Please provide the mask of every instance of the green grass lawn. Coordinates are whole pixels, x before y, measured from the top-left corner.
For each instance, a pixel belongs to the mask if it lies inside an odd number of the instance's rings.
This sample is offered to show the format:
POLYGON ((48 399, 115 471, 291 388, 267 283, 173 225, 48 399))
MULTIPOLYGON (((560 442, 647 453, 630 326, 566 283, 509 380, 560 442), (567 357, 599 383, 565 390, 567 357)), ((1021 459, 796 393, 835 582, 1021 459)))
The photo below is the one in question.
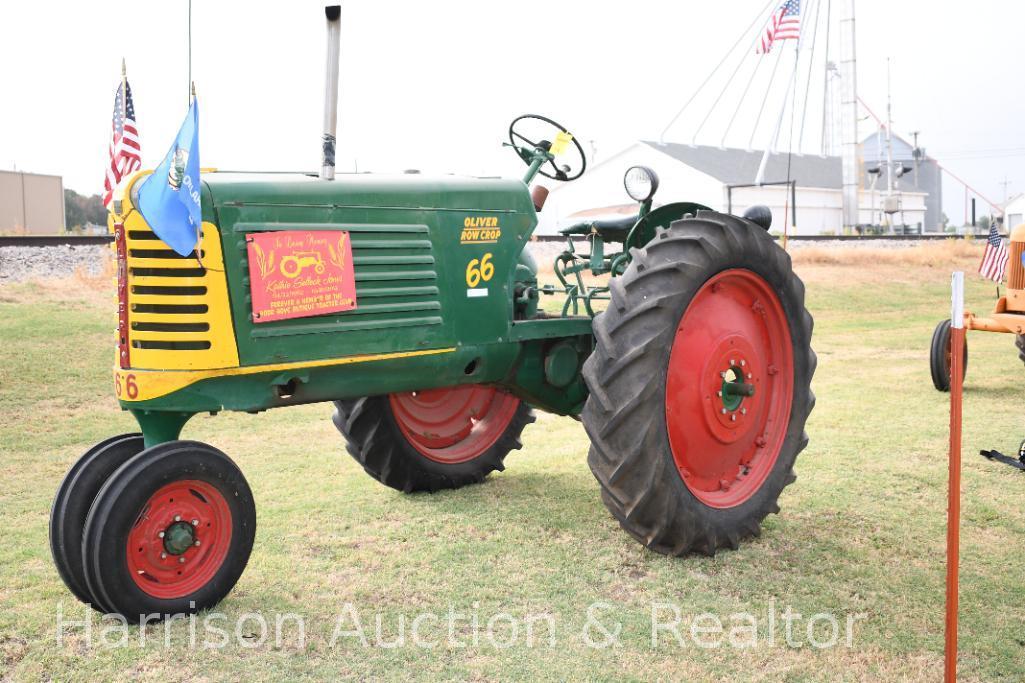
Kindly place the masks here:
MULTIPOLYGON (((604 508, 586 463, 587 441, 579 422, 543 414, 524 432, 524 450, 509 455, 506 471, 475 487, 432 495, 403 496, 374 482, 345 452, 325 404, 250 415, 197 416, 184 434, 224 449, 243 468, 255 494, 259 519, 256 545, 244 576, 219 609, 226 637, 210 636, 201 617, 193 648, 188 621, 128 630, 130 642, 112 646, 122 633, 93 617, 91 639, 81 626, 67 625, 58 642, 58 610, 77 622, 87 613, 66 590, 49 560, 47 522, 51 497, 65 471, 86 448, 105 437, 135 429, 131 416, 118 410, 110 384, 112 291, 81 283, 7 285, 0 292, 0 680, 94 679, 247 680, 370 678, 725 680, 938 680, 942 673, 948 402, 930 386, 927 358, 932 326, 948 312, 948 267, 832 266, 804 265, 819 364, 814 386, 819 401, 809 423, 810 445, 797 462, 798 481, 781 498, 781 514, 767 519, 761 537, 713 558, 670 559, 648 552, 621 531, 604 508), (709 623, 703 613, 717 614, 729 632, 741 612, 757 618, 757 638, 723 636, 718 647, 701 647, 688 628, 709 623), (849 615, 855 624, 836 647, 812 648, 805 631, 810 615, 832 613, 845 633, 849 615), (680 609, 682 646, 665 631, 652 647, 652 610, 667 619, 666 602, 680 609), (275 643, 275 614, 302 616, 306 637, 288 620, 275 643), (802 614, 788 645, 782 631, 782 611, 802 614), (589 616, 618 636, 608 648, 601 628, 586 629, 589 616), (767 609, 777 616, 775 643, 768 640, 767 609), (358 617, 369 643, 351 635, 358 617), (257 614, 267 621, 271 633, 262 641, 257 614), (418 640, 410 633, 414 619, 423 614, 418 640), (449 612, 457 613, 450 643, 449 612), (504 613, 488 632, 487 620, 504 613)), ((1021 400, 1025 375, 1009 336, 974 332, 965 401, 960 668, 963 681, 1025 679, 1025 475, 978 457, 980 447, 1014 452, 1025 433, 1021 400)), ((993 288, 969 275, 969 304, 983 313, 992 305, 993 288)), ((826 642, 829 628, 820 620, 813 635, 826 642)))

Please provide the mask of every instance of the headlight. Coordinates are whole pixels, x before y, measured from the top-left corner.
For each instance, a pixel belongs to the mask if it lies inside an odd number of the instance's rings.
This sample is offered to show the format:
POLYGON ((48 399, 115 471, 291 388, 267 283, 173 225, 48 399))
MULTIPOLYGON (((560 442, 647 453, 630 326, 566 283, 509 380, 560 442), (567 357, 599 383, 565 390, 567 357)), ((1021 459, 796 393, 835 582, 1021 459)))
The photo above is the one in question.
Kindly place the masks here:
POLYGON ((659 183, 658 175, 651 169, 644 166, 633 166, 627 170, 624 179, 624 184, 627 194, 636 201, 641 202, 647 201, 651 199, 657 190, 659 183))

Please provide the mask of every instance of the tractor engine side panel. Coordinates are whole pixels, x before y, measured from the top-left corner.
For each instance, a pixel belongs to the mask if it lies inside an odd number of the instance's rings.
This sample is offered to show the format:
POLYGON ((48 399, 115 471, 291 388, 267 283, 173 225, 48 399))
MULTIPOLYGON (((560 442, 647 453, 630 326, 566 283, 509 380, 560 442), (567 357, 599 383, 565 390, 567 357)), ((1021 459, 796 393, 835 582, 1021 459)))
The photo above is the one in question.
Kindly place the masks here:
MULTIPOLYGON (((226 192, 217 207, 240 364, 245 366, 370 354, 399 353, 507 342, 513 311, 513 293, 517 259, 537 220, 524 187, 503 181, 469 181, 446 191, 442 186, 425 193, 423 184, 350 189, 345 178, 330 184, 341 193, 327 206, 299 193, 290 200, 274 197, 273 202, 247 198, 232 202, 226 192), (252 317, 246 234, 284 230, 348 230, 352 247, 357 308, 341 313, 258 323, 252 317)), ((507 367, 489 367, 485 352, 471 374, 474 381, 492 381, 500 378, 507 367)))

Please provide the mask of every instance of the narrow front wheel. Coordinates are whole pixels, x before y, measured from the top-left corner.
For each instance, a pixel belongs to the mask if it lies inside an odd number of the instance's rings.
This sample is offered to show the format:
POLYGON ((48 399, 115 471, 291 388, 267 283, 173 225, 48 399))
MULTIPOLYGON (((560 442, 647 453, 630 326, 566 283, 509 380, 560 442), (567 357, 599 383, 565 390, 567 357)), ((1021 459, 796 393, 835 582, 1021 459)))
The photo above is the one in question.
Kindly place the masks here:
POLYGON ((85 524, 81 547, 87 588, 107 610, 134 622, 192 613, 213 606, 226 596, 242 574, 253 546, 256 518, 252 493, 240 470, 225 454, 209 445, 191 441, 173 441, 146 449, 128 461, 112 475, 94 500, 85 524))

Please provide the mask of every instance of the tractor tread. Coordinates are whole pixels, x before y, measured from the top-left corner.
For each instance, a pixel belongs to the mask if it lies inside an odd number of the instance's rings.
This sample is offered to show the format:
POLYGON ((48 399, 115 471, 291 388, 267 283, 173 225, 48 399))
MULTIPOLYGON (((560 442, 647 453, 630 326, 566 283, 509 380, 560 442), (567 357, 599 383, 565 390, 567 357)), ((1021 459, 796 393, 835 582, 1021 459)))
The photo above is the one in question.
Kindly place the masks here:
POLYGON ((435 492, 482 482, 492 471, 504 471, 504 460, 508 453, 522 448, 520 436, 526 425, 536 421, 533 412, 526 403, 521 402, 511 422, 495 443, 482 454, 467 462, 448 464, 439 463, 426 458, 410 444, 400 430, 392 415, 388 396, 376 396, 336 402, 332 420, 345 439, 347 451, 371 477, 383 484, 404 493, 435 492))
POLYGON ((695 553, 712 556, 721 548, 736 549, 744 539, 759 535, 761 522, 768 514, 778 512, 777 500, 782 490, 796 479, 792 464, 808 442, 804 426, 815 400, 809 385, 817 363, 810 345, 813 322, 805 307, 805 286, 793 272, 790 256, 761 228, 741 218, 700 210, 696 216, 675 222, 645 246, 631 250, 633 260, 623 276, 612 281, 609 307, 594 320, 596 348, 583 366, 583 376, 591 392, 580 417, 591 440, 588 463, 601 488, 601 498, 612 515, 631 536, 654 551, 671 555, 695 553), (698 501, 682 482, 669 449, 665 420, 664 385, 668 355, 682 311, 696 290, 717 271, 740 267, 755 271, 777 291, 790 323, 795 363, 794 394, 787 434, 776 465, 765 484, 749 500, 731 509, 713 509, 698 501))

